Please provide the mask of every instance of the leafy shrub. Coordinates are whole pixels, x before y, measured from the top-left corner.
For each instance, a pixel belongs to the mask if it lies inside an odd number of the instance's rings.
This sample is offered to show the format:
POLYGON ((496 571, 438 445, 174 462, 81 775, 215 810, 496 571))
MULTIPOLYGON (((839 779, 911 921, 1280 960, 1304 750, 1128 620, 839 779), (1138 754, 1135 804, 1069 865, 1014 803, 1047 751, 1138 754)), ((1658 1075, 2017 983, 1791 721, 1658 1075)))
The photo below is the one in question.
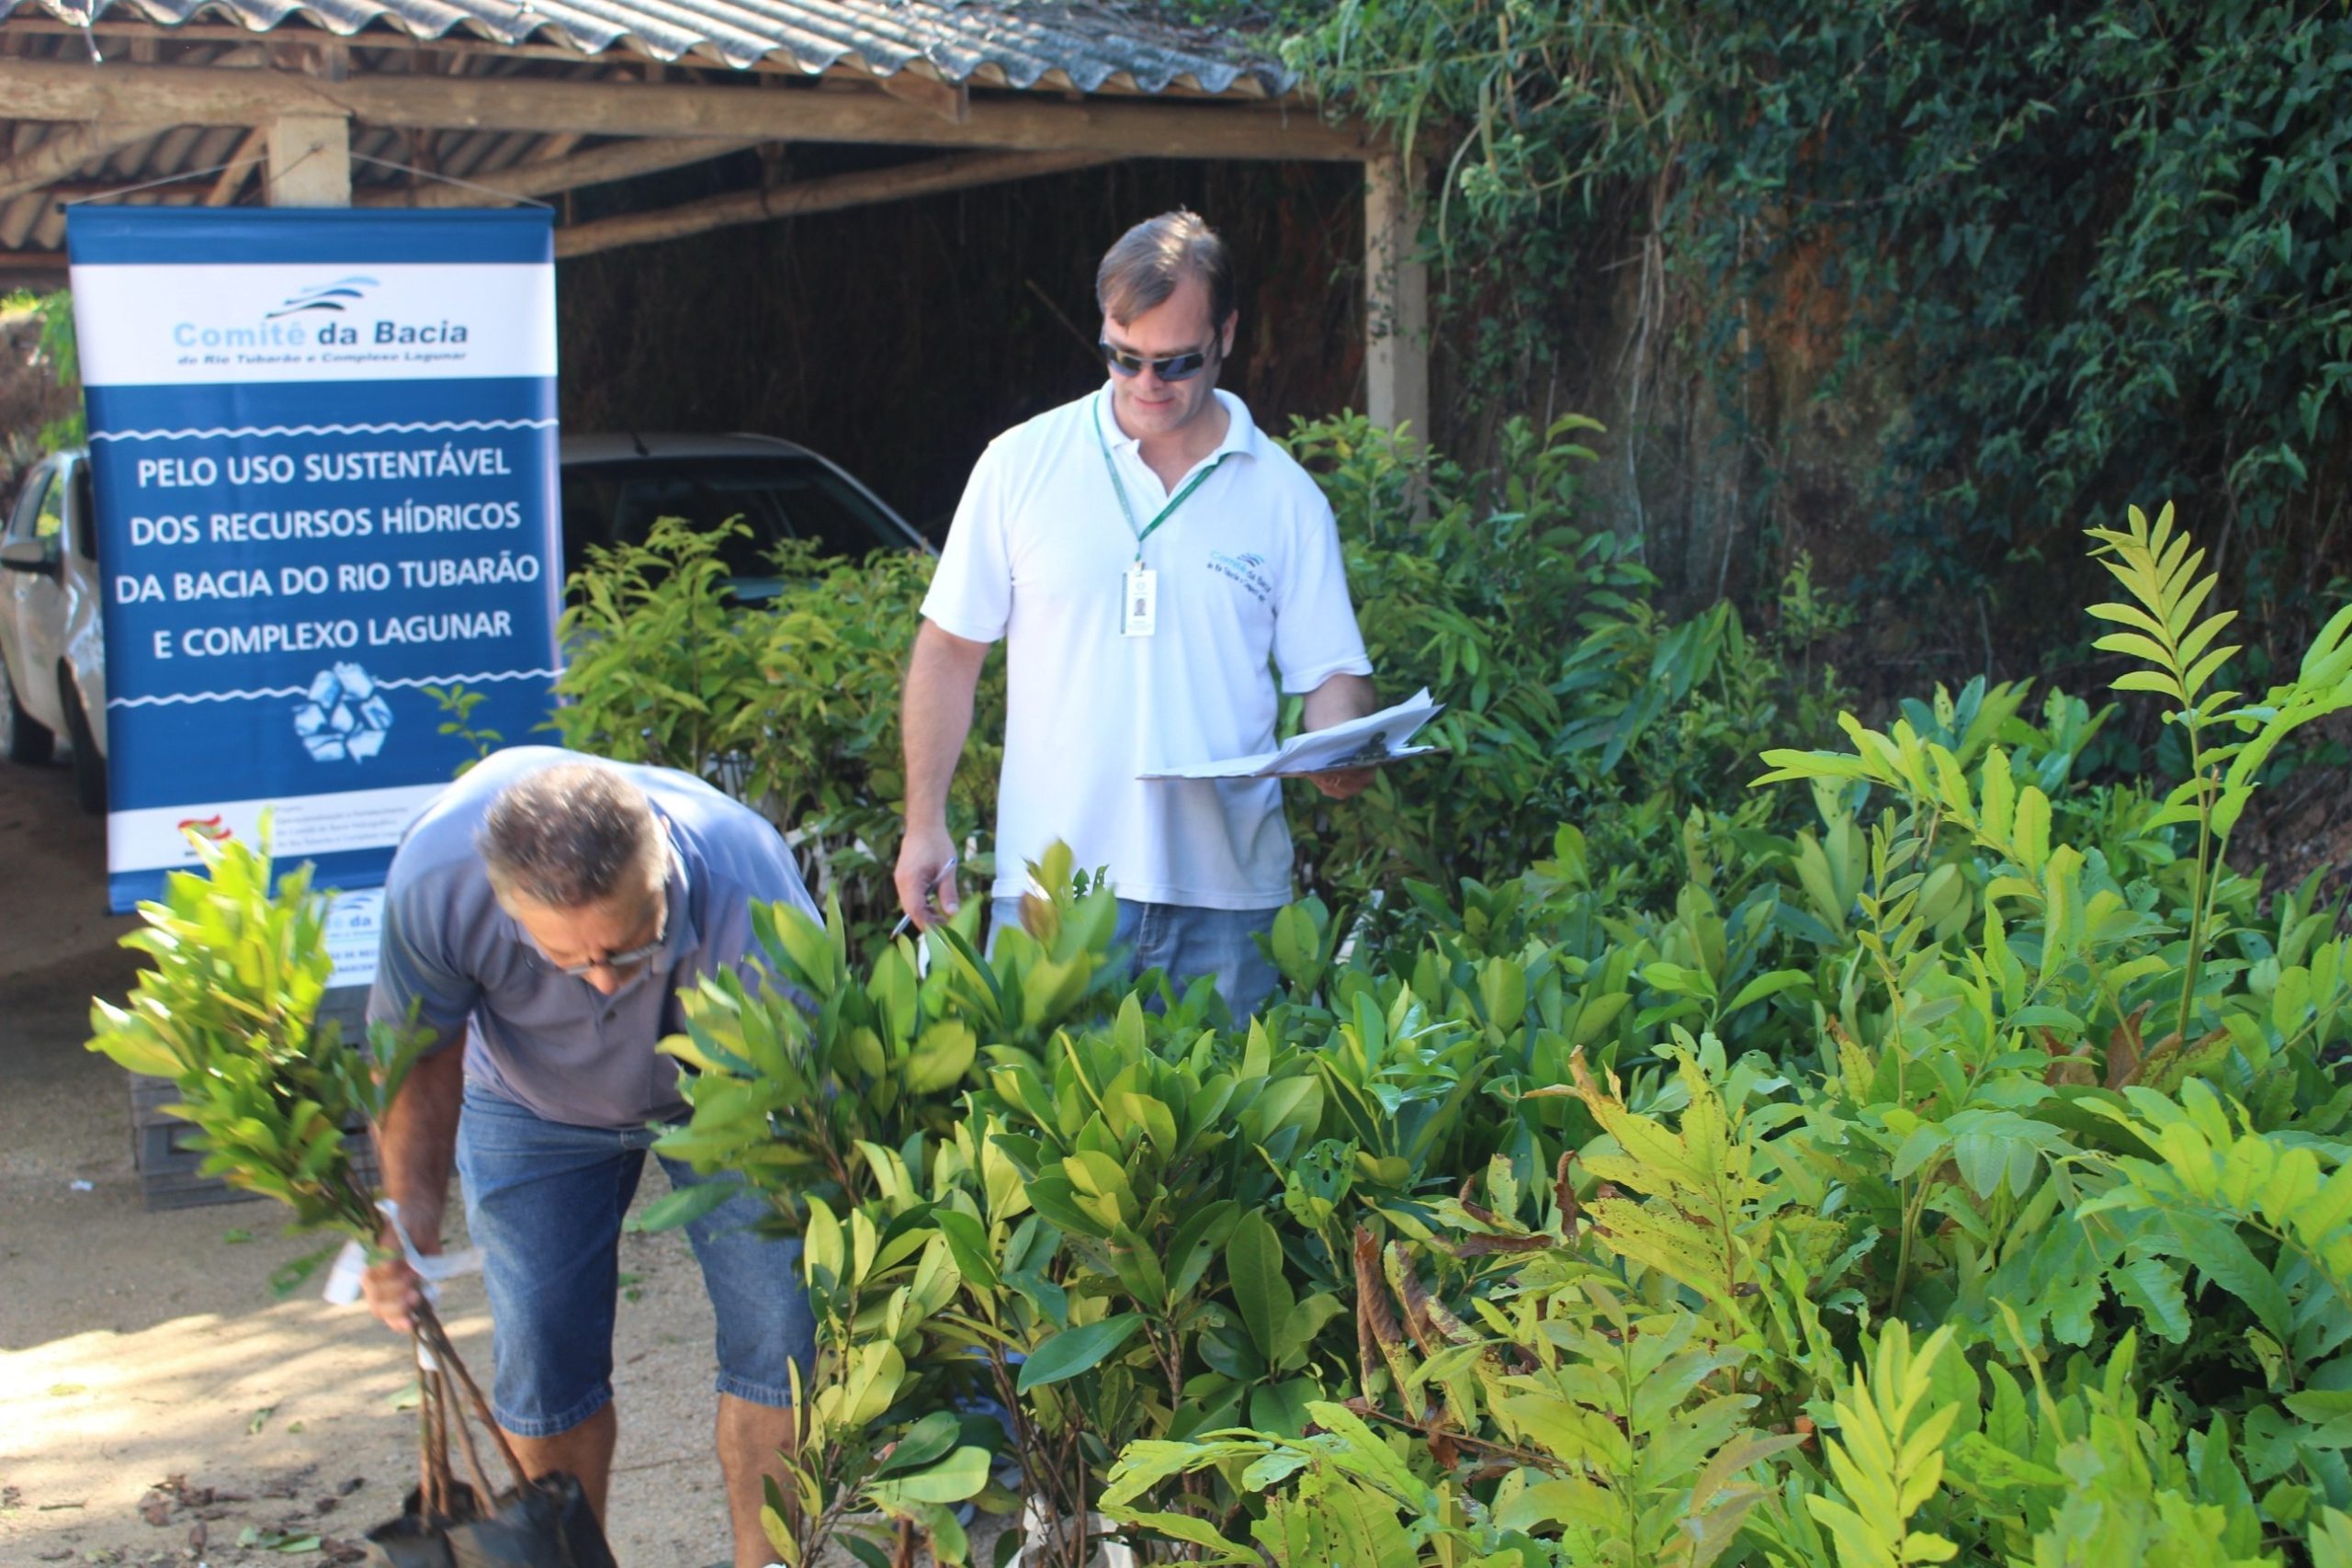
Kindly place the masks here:
POLYGON ((311 890, 307 863, 276 880, 267 852, 236 840, 218 842, 189 835, 206 874, 171 873, 162 900, 141 905, 142 928, 121 940, 152 959, 123 1005, 94 1000, 90 1046, 132 1072, 172 1079, 184 1100, 164 1109, 196 1125, 195 1145, 207 1151, 201 1173, 288 1203, 300 1227, 330 1229, 373 1246, 380 1226, 370 1192, 358 1183, 345 1139, 345 1128, 377 1125, 424 1041, 379 1024, 368 1032, 379 1068, 341 1035, 339 1022, 317 1016, 334 964, 325 942, 326 897, 311 890))
MULTIPOLYGON (((1337 513, 1368 651, 1384 689, 1398 696, 1425 685, 1448 708, 1428 733, 1442 753, 1382 774, 1368 795, 1340 805, 1297 796, 1291 802, 1303 882, 1347 908, 1408 878, 1430 885, 1515 877, 1551 848, 1560 822, 1577 823, 1617 894, 1651 897, 1679 883, 1687 868, 1680 824, 1697 807, 1705 832, 1751 831, 1765 820, 1757 807, 1713 817, 1710 804, 1736 795, 1740 769, 1774 733, 1826 731, 1834 676, 1809 692, 1787 667, 1803 647, 1754 641, 1728 604, 1676 626, 1650 605, 1656 580, 1616 535, 1584 522, 1583 475, 1594 454, 1579 441, 1595 422, 1566 415, 1542 431, 1521 419, 1506 424, 1494 476, 1476 475, 1352 414, 1294 428, 1287 445, 1320 482, 1337 513)), ((1798 616, 1789 626, 1811 633, 1821 619, 1798 616)))
MULTIPOLYGON (((2352 1093, 2324 1063, 2352 1032, 2352 952, 2306 886, 2270 897, 2227 863, 2231 831, 2278 746, 2352 699, 2352 610, 2324 629, 2291 679, 2248 703, 2229 694, 2210 576, 2171 520, 2097 532, 2129 599, 2096 608, 2134 665, 2116 684, 2167 701, 2197 773, 2171 787, 2086 786, 2075 774, 2106 719, 2076 698, 1981 682, 1911 705, 1883 732, 1844 717, 1849 750, 1770 750, 1763 783, 1810 806, 1807 827, 1701 810, 1675 840, 1679 884, 1595 874, 1589 836, 1566 825, 1522 875, 1403 887, 1409 918, 1359 930, 1313 898, 1281 912, 1269 942, 1285 987, 1257 1019, 1230 1021, 1208 987, 1110 980, 1111 898, 1048 856, 1019 930, 978 951, 978 914, 860 959, 836 896, 823 926, 783 908, 756 912, 765 981, 715 976, 685 999, 691 1119, 662 1145, 705 1170, 739 1169, 798 1235, 821 1337, 787 1479, 768 1499, 778 1553, 805 1562, 831 1538, 878 1552, 866 1511, 966 1555, 958 1502, 1008 1508, 990 1456, 1015 1461, 1041 1512, 1036 1561, 1076 1563, 1103 1514, 1160 1554, 1283 1562, 2093 1562, 2120 1541, 2160 1562, 2342 1563, 2352 1532, 2344 1401, 2352 1379, 2352 1093)), ((373 1222, 337 1168, 341 1116, 380 1111, 383 1089, 340 1043, 308 1032, 326 966, 316 904, 298 874, 273 899, 265 860, 226 845, 148 913, 157 965, 128 1009, 99 1009, 100 1049, 179 1078, 222 1168, 349 1230, 373 1222)), ((657 1224, 691 1218, 692 1195, 664 1201, 657 1224)))
POLYGON ((715 779, 735 744, 743 716, 763 701, 752 619, 728 604, 729 570, 720 553, 729 532, 748 533, 739 522, 720 530, 700 531, 680 518, 656 521, 645 543, 590 547, 588 565, 569 582, 571 600, 558 626, 567 654, 551 723, 566 746, 624 761, 647 762, 715 779))
MULTIPOLYGON (((1040 866, 1026 926, 981 957, 967 920, 855 964, 842 925, 775 913, 769 989, 715 982, 687 1001, 693 1120, 666 1146, 759 1184, 786 1228, 803 1227, 825 1328, 815 1406, 858 1412, 775 1523, 781 1551, 881 1480, 887 1442, 926 1430, 922 1454, 992 1445, 1019 1462, 1046 1515, 1040 1560, 1076 1563, 1098 1511, 1161 1556, 1294 1564, 2095 1562, 2123 1542, 2158 1562, 2340 1563, 2352 1522, 2341 1405, 2352 1378, 2352 1094, 2323 1063, 2352 1032, 2350 950, 2305 886, 2269 898, 2225 860, 2232 813, 2295 728, 2352 702, 2352 655, 2332 625, 2290 681, 2251 703, 2222 695, 2201 561, 2170 526, 2140 517, 2097 536, 2132 598, 2098 613, 2145 637, 2120 687, 2159 690, 2194 730, 2200 774, 2167 790, 2087 786, 2074 775, 2107 717, 2074 697, 1984 682, 1913 705, 1885 732, 1844 718, 1850 750, 1772 750, 1764 784, 1811 807, 1810 827, 1687 827, 1675 846, 1686 877, 1663 896, 1594 874, 1588 836, 1569 826, 1521 876, 1405 889, 1412 918, 1357 937, 1317 899, 1282 912, 1270 942, 1285 988, 1257 1019, 1227 1021, 1207 988, 1103 980, 1108 905, 1073 890, 1067 854, 1040 866), (985 1392, 1008 1407, 1009 1439, 962 1416, 951 1444, 938 1416, 985 1392)), ((933 1527, 939 1506, 885 1494, 882 1508, 933 1527)))
POLYGON ((46 453, 84 444, 86 440, 86 415, 82 402, 77 344, 70 292, 62 288, 41 294, 16 290, 0 296, 0 316, 28 315, 38 322, 38 335, 30 365, 44 367, 58 396, 40 398, 41 406, 61 408, 55 417, 43 420, 36 428, 10 431, 6 438, 8 448, 0 479, 13 479, 15 473, 46 453))

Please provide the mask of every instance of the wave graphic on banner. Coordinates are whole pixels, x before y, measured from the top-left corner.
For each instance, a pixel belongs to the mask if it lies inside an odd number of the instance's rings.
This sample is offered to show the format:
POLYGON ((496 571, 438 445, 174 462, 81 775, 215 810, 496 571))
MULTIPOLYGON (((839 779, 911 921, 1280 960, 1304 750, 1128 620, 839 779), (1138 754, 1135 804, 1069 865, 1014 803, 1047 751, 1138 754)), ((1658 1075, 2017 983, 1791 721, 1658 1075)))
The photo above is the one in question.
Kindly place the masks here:
MULTIPOLYGON (((182 693, 109 699, 108 708, 129 708, 221 701, 253 700, 305 695, 309 688, 296 686, 221 692, 182 693)), ((473 674, 382 679, 373 682, 382 688, 418 688, 428 685, 468 684, 537 678, 554 679, 563 673, 560 668, 525 671, 484 672, 473 674)))
POLYGON ((121 441, 201 438, 223 438, 373 434, 411 434, 444 431, 548 429, 559 427, 556 419, 514 419, 507 420, 232 427, 172 430, 93 431, 88 438, 94 443, 121 441))

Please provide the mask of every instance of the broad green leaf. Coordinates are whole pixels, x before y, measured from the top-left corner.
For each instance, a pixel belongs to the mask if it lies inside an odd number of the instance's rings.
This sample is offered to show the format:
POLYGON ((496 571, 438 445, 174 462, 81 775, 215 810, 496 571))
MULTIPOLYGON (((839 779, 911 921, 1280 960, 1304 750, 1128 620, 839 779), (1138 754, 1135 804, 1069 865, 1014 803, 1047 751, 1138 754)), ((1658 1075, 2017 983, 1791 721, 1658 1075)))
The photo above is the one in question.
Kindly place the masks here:
POLYGON ((927 1466, 955 1447, 961 1431, 961 1424, 954 1412, 937 1411, 926 1416, 899 1438, 874 1472, 878 1478, 927 1466))
POLYGON ((1235 1230, 1227 1249, 1227 1269, 1243 1325, 1260 1353, 1272 1365, 1279 1354, 1283 1330, 1295 1299, 1286 1278, 1282 1246, 1272 1227, 1260 1213, 1246 1213, 1235 1230))
POLYGON ((650 1203, 628 1220, 625 1228, 634 1232, 658 1232, 688 1226, 746 1190, 739 1181, 718 1178, 678 1189, 650 1203))
POLYGON ((1142 1325, 1142 1314, 1129 1311, 1091 1325, 1063 1330, 1046 1338, 1024 1359, 1015 1387, 1021 1394, 1064 1381, 1091 1370, 1122 1347, 1142 1325))
POLYGON ((959 1021, 948 1020, 933 1023, 923 1031, 904 1068, 907 1089, 912 1093, 932 1095, 960 1084, 978 1053, 978 1037, 969 1025, 959 1021))
POLYGON ((1124 1523, 1203 1548, 1214 1555, 1204 1560, 1213 1563, 1256 1564, 1260 1560, 1256 1552, 1221 1535, 1207 1522, 1193 1516, 1168 1512, 1122 1512, 1117 1516, 1124 1523))
POLYGON ((988 1485, 990 1456, 985 1449, 969 1446, 959 1448, 929 1468, 867 1483, 866 1495, 883 1508, 903 1508, 915 1504, 953 1504, 972 1497, 988 1485))
POLYGON ((972 1286, 984 1292, 997 1289, 1001 1280, 989 1245, 987 1228, 974 1216, 944 1206, 933 1211, 931 1219, 944 1237, 959 1273, 972 1286))

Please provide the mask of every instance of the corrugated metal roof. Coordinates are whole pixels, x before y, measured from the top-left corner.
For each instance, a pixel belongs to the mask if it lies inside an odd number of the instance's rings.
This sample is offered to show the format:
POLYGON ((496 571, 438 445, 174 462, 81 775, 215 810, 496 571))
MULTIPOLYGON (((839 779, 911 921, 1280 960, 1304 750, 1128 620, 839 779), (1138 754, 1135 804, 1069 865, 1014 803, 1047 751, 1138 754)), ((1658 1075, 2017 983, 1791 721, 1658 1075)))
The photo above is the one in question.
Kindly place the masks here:
MULTIPOLYGON (((422 45, 453 76, 585 79, 630 74, 628 58, 660 60, 681 77, 748 70, 869 77, 894 92, 947 93, 941 85, 1262 99, 1285 96, 1294 77, 1238 35, 1169 24, 1144 0, 1130 5, 1009 0, 0 0, 0 36, 17 58, 58 61, 121 56, 184 66, 253 66, 260 46, 345 40, 355 71, 380 69, 385 59, 422 45)), ((59 265, 65 201, 101 194, 137 205, 258 201, 254 149, 243 127, 176 127, 98 154, 44 184, 0 195, 0 292, 28 265, 59 265)), ((485 178, 534 160, 610 144, 606 138, 501 130, 411 130, 386 125, 352 126, 354 199, 394 199, 416 165, 458 180, 485 178)), ((32 154, 75 127, 15 118, 0 103, 0 163, 32 154)))
POLYGON ((0 0, 0 18, 36 14, 79 28, 90 21, 141 21, 169 26, 217 21, 263 34, 293 21, 345 39, 368 29, 389 29, 427 41, 462 33, 501 44, 555 43, 590 55, 626 48, 661 61, 695 60, 741 68, 786 61, 813 74, 842 64, 885 78, 913 67, 951 83, 1027 87, 1065 82, 1089 93, 1111 87, 1157 94, 1171 89, 1278 96, 1294 85, 1294 74, 1231 33, 1170 25, 1147 10, 1112 6, 1015 0, 0 0))

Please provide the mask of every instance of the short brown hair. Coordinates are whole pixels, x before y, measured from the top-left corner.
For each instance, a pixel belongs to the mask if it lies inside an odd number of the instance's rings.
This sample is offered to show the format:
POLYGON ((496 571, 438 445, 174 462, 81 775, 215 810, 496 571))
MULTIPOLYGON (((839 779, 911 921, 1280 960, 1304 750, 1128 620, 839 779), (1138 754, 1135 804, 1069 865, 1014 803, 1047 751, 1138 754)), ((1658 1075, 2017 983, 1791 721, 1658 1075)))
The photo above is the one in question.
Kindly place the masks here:
POLYGON ((650 896, 667 878, 668 840, 645 793, 613 767, 593 762, 560 763, 532 773, 503 788, 491 804, 476 838, 492 889, 503 897, 516 896, 549 909, 578 910, 620 897, 650 896))
POLYGON ((1134 225, 1105 253, 1097 273, 1097 301, 1107 319, 1125 324, 1165 302, 1186 276, 1200 277, 1209 293, 1213 326, 1221 328, 1236 310, 1236 293, 1231 258, 1224 241, 1197 214, 1181 208, 1134 225))

